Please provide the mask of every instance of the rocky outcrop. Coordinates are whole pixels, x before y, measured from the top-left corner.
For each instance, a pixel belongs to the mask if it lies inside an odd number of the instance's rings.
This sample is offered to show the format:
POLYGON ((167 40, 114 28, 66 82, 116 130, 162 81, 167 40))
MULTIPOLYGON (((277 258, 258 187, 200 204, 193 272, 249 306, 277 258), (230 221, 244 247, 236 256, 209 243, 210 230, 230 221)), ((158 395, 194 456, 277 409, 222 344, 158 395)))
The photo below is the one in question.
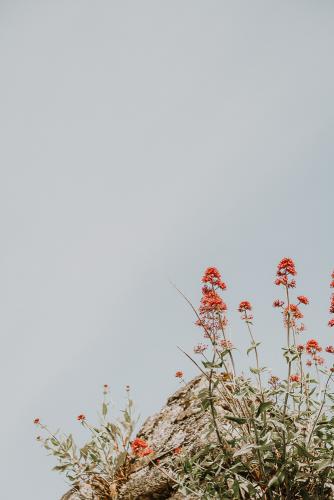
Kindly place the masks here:
MULTIPOLYGON (((180 448, 189 456, 209 441, 207 439, 215 439, 215 435, 210 432, 210 414, 201 410, 199 395, 200 391, 206 388, 208 383, 204 376, 199 376, 189 382, 168 399, 166 404, 160 412, 148 418, 140 430, 137 436, 148 442, 150 447, 156 452, 155 456, 158 460, 158 466, 154 466, 148 459, 135 460, 131 467, 128 477, 114 498, 121 500, 148 500, 169 498, 175 500, 184 498, 175 488, 175 482, 167 476, 164 470, 164 464, 176 455, 180 448)), ((61 498, 63 500, 77 500, 87 499, 98 500, 88 485, 82 485, 82 490, 79 495, 75 493, 69 493, 61 498)))

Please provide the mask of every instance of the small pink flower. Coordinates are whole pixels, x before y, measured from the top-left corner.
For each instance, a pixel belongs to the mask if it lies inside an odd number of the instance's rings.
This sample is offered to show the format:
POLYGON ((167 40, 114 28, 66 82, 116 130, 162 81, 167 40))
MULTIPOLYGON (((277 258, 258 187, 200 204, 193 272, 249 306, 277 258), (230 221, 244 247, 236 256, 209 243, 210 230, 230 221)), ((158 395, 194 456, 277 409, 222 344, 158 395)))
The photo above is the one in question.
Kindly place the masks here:
POLYGON ((198 344, 194 347, 194 353, 197 354, 201 354, 209 347, 206 344, 200 343, 198 344))
POLYGON ((183 371, 179 371, 181 370, 177 371, 176 370, 175 377, 178 378, 183 378, 184 374, 183 371))
POLYGON ((229 350, 233 349, 233 345, 231 341, 227 340, 221 340, 220 344, 223 349, 228 350, 229 350))
POLYGON ((86 418, 84 414, 81 414, 77 416, 77 420, 81 422, 85 421, 86 418))
POLYGON ((323 360, 325 359, 319 356, 315 355, 313 357, 314 362, 318 365, 323 365, 325 360, 323 360))
POLYGON ((295 375, 291 375, 290 377, 290 381, 293 382, 300 382, 300 376, 296 374, 295 375))
POLYGON ((325 350, 326 352, 330 353, 334 353, 334 346, 330 345, 331 346, 327 346, 325 350))
POLYGON ((40 423, 40 419, 39 418, 35 418, 33 422, 35 425, 41 424, 40 423))

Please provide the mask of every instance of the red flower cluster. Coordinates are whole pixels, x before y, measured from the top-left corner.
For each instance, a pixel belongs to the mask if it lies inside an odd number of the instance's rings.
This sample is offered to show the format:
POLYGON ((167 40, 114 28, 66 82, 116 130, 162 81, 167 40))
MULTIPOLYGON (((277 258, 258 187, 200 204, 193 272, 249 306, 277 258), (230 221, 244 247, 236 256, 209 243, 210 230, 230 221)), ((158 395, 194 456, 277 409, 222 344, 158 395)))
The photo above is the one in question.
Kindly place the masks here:
POLYGON ((330 345, 331 346, 327 346, 325 350, 326 352, 334 354, 334 346, 330 345))
POLYGON ((300 382, 300 376, 296 374, 295 375, 291 375, 290 377, 290 381, 293 382, 300 382))
POLYGON ((331 275, 332 280, 330 286, 332 288, 334 288, 334 270, 331 275))
POLYGON ((248 310, 251 311, 252 309, 252 307, 249 301, 244 301, 240 302, 238 310, 240 312, 244 312, 248 310))
POLYGON ((293 304, 290 304, 289 308, 290 312, 294 319, 302 319, 304 317, 297 305, 293 304))
POLYGON ((306 352, 310 354, 316 354, 316 352, 321 352, 322 350, 322 349, 319 344, 315 339, 310 339, 306 344, 306 352))
POLYGON ((283 285, 289 288, 293 288, 296 286, 296 282, 293 279, 289 281, 289 276, 295 276, 297 273, 295 267, 294 261, 290 258, 285 257, 278 263, 275 284, 278 285, 283 285))
POLYGON ((39 418, 35 418, 33 422, 35 425, 41 424, 40 423, 40 419, 39 418))
POLYGON ((77 420, 83 422, 86 418, 84 414, 81 414, 77 416, 77 420))
POLYGON ((143 439, 137 438, 131 443, 131 448, 133 453, 138 457, 143 457, 148 455, 154 453, 154 452, 143 439))
POLYGON ((176 370, 175 377, 178 378, 183 378, 184 374, 183 371, 179 371, 181 370, 177 371, 176 370))
POLYGON ((208 347, 208 345, 201 343, 197 344, 194 348, 194 353, 197 354, 202 354, 208 347))
POLYGON ((300 301, 299 302, 305 305, 308 305, 309 303, 309 299, 305 296, 301 295, 296 298, 300 301))
POLYGON ((275 284, 279 286, 279 285, 283 285, 287 287, 288 288, 295 288, 296 286, 296 282, 295 280, 291 280, 289 281, 287 277, 284 277, 280 278, 276 278, 275 283, 275 284))
POLYGON ((329 312, 332 314, 334 314, 334 293, 331 298, 330 307, 330 308, 329 312))
POLYGON ((205 285, 202 289, 202 293, 203 295, 201 301, 200 310, 200 314, 210 313, 214 311, 219 312, 227 311, 227 307, 225 303, 215 290, 210 289, 205 285))
MULTIPOLYGON (((202 279, 204 286, 202 286, 202 296, 199 308, 199 317, 195 324, 202 327, 204 331, 204 338, 209 339, 211 343, 216 344, 219 340, 225 327, 227 326, 227 319, 224 313, 227 311, 227 306, 219 294, 219 290, 226 290, 226 285, 222 280, 219 271, 214 267, 209 267, 206 270, 202 279)), ((195 352, 201 352, 202 347, 195 348, 195 352)))
POLYGON ((277 299, 273 302, 273 307, 282 307, 284 305, 284 301, 277 299))
POLYGON ((212 286, 216 286, 222 290, 226 290, 226 285, 221 279, 221 275, 217 268, 213 267, 208 267, 210 268, 207 268, 202 278, 202 282, 211 284, 212 286))
POLYGON ((277 267, 277 276, 283 276, 290 275, 295 276, 297 273, 295 267, 294 261, 290 258, 284 257, 280 262, 277 267))
POLYGON ((325 360, 323 360, 325 359, 319 356, 315 355, 314 354, 313 359, 316 365, 323 365, 325 360))
POLYGON ((312 361, 313 359, 314 364, 317 365, 323 365, 325 360, 321 357, 317 355, 317 353, 322 351, 322 347, 319 344, 315 339, 310 339, 306 344, 305 349, 306 347, 306 352, 310 355, 312 359, 307 360, 306 363, 307 366, 312 366, 312 361))
POLYGON ((229 340, 221 340, 220 344, 222 348, 226 350, 230 350, 234 348, 234 347, 231 341, 229 340))
POLYGON ((296 328, 297 333, 301 333, 306 330, 306 328, 304 324, 305 323, 301 323, 298 327, 297 325, 296 328))
POLYGON ((298 345, 297 346, 297 350, 299 353, 303 353, 305 348, 304 349, 304 345, 300 344, 298 345))

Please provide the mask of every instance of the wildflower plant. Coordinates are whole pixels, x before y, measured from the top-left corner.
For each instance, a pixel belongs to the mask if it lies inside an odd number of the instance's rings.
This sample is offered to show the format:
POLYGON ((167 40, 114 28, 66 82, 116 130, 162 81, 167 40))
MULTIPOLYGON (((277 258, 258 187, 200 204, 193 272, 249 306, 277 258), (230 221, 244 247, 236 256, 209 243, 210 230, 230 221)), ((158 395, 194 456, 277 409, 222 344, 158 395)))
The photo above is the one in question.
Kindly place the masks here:
POLYGON ((126 406, 120 419, 111 419, 110 414, 110 389, 106 383, 103 387, 103 398, 100 416, 100 421, 98 425, 94 425, 89 422, 84 414, 79 414, 76 419, 88 433, 88 440, 81 448, 76 444, 72 435, 61 434, 58 432, 54 433, 38 418, 34 419, 34 423, 38 430, 37 439, 48 452, 55 457, 58 463, 52 470, 64 473, 73 491, 80 493, 81 485, 89 485, 101 499, 117 498, 116 493, 118 486, 126 478, 129 461, 135 450, 131 445, 131 441, 136 422, 134 418, 133 403, 130 397, 129 386, 126 386, 126 406))
MULTIPOLYGON (((129 474, 131 463, 137 460, 146 460, 164 474, 185 498, 218 499, 261 499, 266 500, 289 499, 334 499, 334 397, 333 388, 334 366, 334 345, 322 347, 316 338, 305 339, 304 313, 310 302, 306 296, 295 294, 297 270, 292 258, 283 258, 278 264, 274 283, 282 293, 273 302, 273 307, 282 315, 282 360, 287 372, 283 378, 271 373, 261 362, 262 349, 254 331, 254 311, 251 302, 243 299, 236 308, 250 340, 247 354, 251 362, 248 376, 237 372, 234 356, 235 347, 230 333, 227 305, 223 297, 228 287, 217 268, 209 266, 202 278, 202 295, 198 309, 180 292, 191 307, 196 317, 195 325, 201 330, 203 338, 193 349, 193 355, 185 353, 189 360, 196 365, 206 385, 198 394, 198 411, 208 415, 209 424, 203 445, 189 454, 182 446, 176 448, 162 467, 159 463, 159 450, 152 449, 149 443, 139 437, 132 438, 134 426, 132 401, 129 397, 121 422, 111 421, 109 417, 109 388, 105 385, 100 425, 92 426, 82 413, 76 418, 91 436, 88 441, 80 450, 74 443, 72 436, 53 434, 37 417, 34 423, 46 436, 37 438, 49 452, 58 459, 55 469, 65 473, 75 490, 79 490, 82 482, 92 485, 100 500, 117 498, 119 487, 129 474), (97 478, 102 485, 100 491, 96 485, 97 478)), ((178 370, 174 376, 185 385, 184 371, 178 370)), ((329 314, 334 315, 334 292, 330 298, 329 314)), ((328 321, 328 327, 334 327, 334 318, 328 321)), ((334 271, 330 287, 334 289, 334 271)))
MULTIPOLYGON (((267 376, 268 370, 260 364, 259 347, 253 332, 253 308, 248 300, 241 301, 238 310, 250 336, 250 345, 246 353, 254 356, 255 365, 250 367, 250 376, 238 375, 233 357, 233 345, 227 334, 227 306, 220 294, 227 288, 216 268, 207 268, 203 277, 202 299, 198 311, 192 306, 197 316, 196 325, 202 328, 204 340, 210 344, 203 350, 196 345, 194 352, 202 357, 201 363, 187 355, 197 366, 207 380, 207 389, 200 394, 202 409, 211 415, 211 443, 199 451, 197 455, 187 458, 178 469, 179 480, 185 487, 199 492, 201 498, 239 499, 243 498, 274 499, 334 498, 334 405, 333 382, 334 368, 330 355, 334 354, 334 346, 327 346, 324 352, 330 356, 327 360, 319 354, 324 350, 317 340, 312 338, 301 344, 300 339, 305 330, 303 308, 309 306, 309 299, 303 295, 294 296, 297 272, 294 261, 290 258, 282 258, 277 267, 275 283, 283 291, 282 296, 274 300, 273 306, 281 312, 283 329, 285 333, 285 344, 282 350, 286 366, 286 377, 281 380, 275 375, 267 376)), ((334 315, 334 294, 331 295, 330 313, 334 315)), ((334 288, 334 271, 330 287, 334 288)), ((334 326, 334 320, 330 320, 328 326, 334 326)))

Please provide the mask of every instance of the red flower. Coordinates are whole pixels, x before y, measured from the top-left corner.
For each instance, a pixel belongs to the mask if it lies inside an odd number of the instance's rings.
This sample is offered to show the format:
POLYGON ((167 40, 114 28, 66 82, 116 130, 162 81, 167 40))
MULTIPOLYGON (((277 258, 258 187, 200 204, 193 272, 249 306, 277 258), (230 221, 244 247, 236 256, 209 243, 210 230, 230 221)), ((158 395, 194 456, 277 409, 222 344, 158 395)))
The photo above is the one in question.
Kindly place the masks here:
POLYGON ((334 293, 331 297, 330 309, 329 312, 333 314, 334 314, 334 293))
POLYGON ((329 369, 331 370, 330 371, 333 373, 334 371, 334 367, 333 367, 329 369))
POLYGON ((39 418, 35 418, 33 422, 35 425, 41 424, 40 423, 40 419, 39 418))
POLYGON ((148 455, 154 453, 154 452, 143 439, 137 438, 131 443, 131 447, 134 454, 139 457, 143 457, 148 455))
POLYGON ((201 354, 209 347, 206 344, 200 343, 198 344, 194 347, 194 353, 197 354, 201 354))
POLYGON ((284 257, 280 262, 277 267, 277 276, 285 276, 290 275, 295 276, 297 273, 295 267, 294 261, 290 258, 284 257))
POLYGON ((300 344, 298 345, 297 346, 297 350, 300 354, 301 353, 304 351, 304 345, 300 344))
POLYGON ((328 326, 330 327, 334 327, 334 319, 332 319, 328 322, 328 326))
POLYGON ((221 280, 221 276, 220 273, 217 268, 213 267, 208 267, 210 268, 207 268, 202 278, 202 282, 211 284, 212 286, 216 286, 223 290, 227 289, 226 288, 226 284, 221 280))
POLYGON ((305 296, 299 295, 301 296, 299 296, 296 298, 300 301, 299 302, 305 305, 308 305, 309 303, 309 299, 305 296))
POLYGON ((323 365, 325 360, 322 357, 314 355, 313 358, 314 362, 318 365, 323 365))
POLYGON ((241 302, 240 302, 238 310, 240 312, 244 312, 248 310, 252 310, 252 307, 249 301, 243 301, 241 302))
POLYGON ((215 311, 223 311, 227 310, 227 306, 221 298, 215 291, 208 288, 205 285, 202 289, 203 296, 202 296, 200 308, 200 313, 202 314, 215 311))
POLYGON ((298 325, 296 328, 296 331, 299 333, 303 333, 301 332, 305 331, 306 327, 305 327, 304 323, 301 323, 299 327, 298 325))
POLYGON ((277 299, 273 302, 273 307, 282 307, 284 305, 284 301, 277 299))
POLYGON ((319 352, 323 351, 322 350, 322 349, 318 343, 315 339, 310 339, 306 344, 306 349, 307 353, 312 354, 313 354, 318 351, 319 352))
POLYGON ((229 350, 233 349, 233 345, 231 341, 227 340, 221 340, 220 345, 221 343, 221 348, 222 346, 225 350, 229 350))
POLYGON ((288 306, 285 310, 286 314, 290 311, 290 313, 293 317, 293 318, 297 319, 301 319, 304 317, 297 305, 294 304, 290 304, 289 309, 288 306))
POLYGON ((184 374, 183 371, 176 371, 175 376, 177 378, 183 378, 184 374))
POLYGON ((182 448, 181 447, 177 447, 173 450, 174 454, 175 454, 177 455, 181 453, 182 452, 182 448))
POLYGON ((333 288, 334 288, 334 280, 332 280, 330 284, 330 287, 333 288))
POLYGON ((296 374, 295 375, 291 375, 290 377, 290 381, 293 382, 300 382, 300 376, 296 374))
POLYGON ((138 455, 142 457, 146 456, 155 452, 150 448, 148 447, 146 448, 140 452, 138 452, 138 455))
POLYGON ((77 416, 77 420, 83 422, 86 418, 84 414, 81 414, 77 416))
POLYGON ((331 346, 327 346, 325 350, 326 352, 330 353, 334 353, 334 346, 330 345, 331 346))
POLYGON ((295 288, 296 286, 296 282, 297 281, 293 280, 288 281, 288 279, 285 275, 284 277, 276 278, 275 283, 275 284, 279 286, 279 285, 283 285, 289 288, 295 288))
POLYGON ((103 388, 104 387, 106 389, 108 389, 108 384, 104 384, 103 388))
POLYGON ((312 361, 311 360, 307 360, 306 363, 307 366, 312 366, 312 361))

